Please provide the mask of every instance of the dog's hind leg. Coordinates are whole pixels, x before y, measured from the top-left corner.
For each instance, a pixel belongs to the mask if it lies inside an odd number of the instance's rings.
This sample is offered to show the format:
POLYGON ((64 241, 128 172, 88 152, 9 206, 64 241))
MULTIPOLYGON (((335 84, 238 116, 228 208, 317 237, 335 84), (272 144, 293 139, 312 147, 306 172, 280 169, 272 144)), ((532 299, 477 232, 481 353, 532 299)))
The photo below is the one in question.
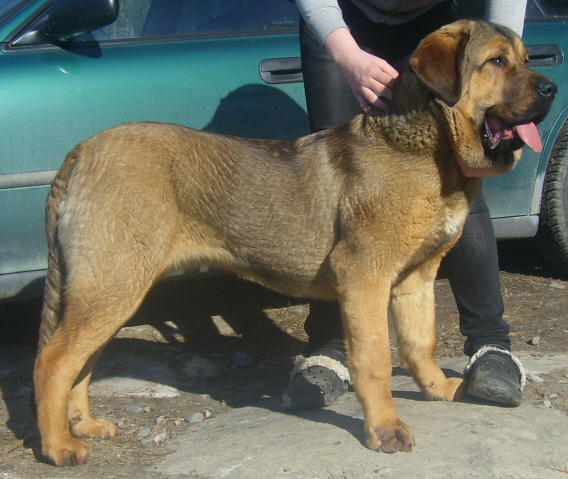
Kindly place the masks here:
POLYGON ((152 284, 152 281, 136 281, 132 278, 123 277, 115 272, 112 282, 113 275, 106 276, 107 281, 89 285, 87 281, 69 281, 66 289, 63 316, 57 328, 41 350, 36 361, 34 378, 39 427, 42 440, 42 453, 58 466, 69 462, 74 465, 81 464, 89 452, 89 446, 86 442, 72 437, 69 430, 78 435, 92 437, 106 437, 114 435, 117 429, 107 421, 93 418, 89 410, 88 387, 91 371, 103 347, 135 312, 152 284), (120 298, 115 294, 120 290, 120 298))
POLYGON ((117 430, 116 425, 104 418, 95 418, 92 414, 90 408, 90 400, 88 390, 93 368, 102 352, 102 346, 86 363, 70 393, 68 405, 68 411, 69 427, 73 436, 81 438, 87 437, 104 439, 116 436, 117 430))
POLYGON ((434 282, 440 259, 434 256, 411 273, 392 289, 391 309, 397 333, 398 347, 403 367, 407 368, 415 381, 429 400, 455 400, 463 394, 462 378, 447 378, 436 362, 434 355, 436 340, 434 282))

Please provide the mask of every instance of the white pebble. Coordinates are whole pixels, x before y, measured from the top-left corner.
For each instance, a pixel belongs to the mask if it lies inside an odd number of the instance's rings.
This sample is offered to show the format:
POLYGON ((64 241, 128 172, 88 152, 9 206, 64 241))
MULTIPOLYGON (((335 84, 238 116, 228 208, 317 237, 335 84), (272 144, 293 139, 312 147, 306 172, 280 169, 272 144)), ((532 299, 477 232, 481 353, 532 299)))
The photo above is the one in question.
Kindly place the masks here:
POLYGON ((168 437, 166 433, 160 433, 153 438, 153 442, 156 444, 161 443, 159 442, 164 442, 167 438, 168 437))
POLYGON ((530 373, 526 375, 527 380, 531 382, 538 383, 543 383, 544 381, 544 379, 539 376, 535 374, 530 374, 530 373))
POLYGON ((194 423, 200 422, 204 420, 204 415, 201 413, 192 413, 187 415, 184 419, 187 422, 191 424, 194 423))
POLYGON ((146 426, 139 429, 138 436, 141 437, 147 437, 151 434, 152 428, 153 427, 146 426))
POLYGON ((143 408, 136 406, 127 406, 126 408, 126 412, 137 413, 139 413, 144 412, 144 408, 143 408))

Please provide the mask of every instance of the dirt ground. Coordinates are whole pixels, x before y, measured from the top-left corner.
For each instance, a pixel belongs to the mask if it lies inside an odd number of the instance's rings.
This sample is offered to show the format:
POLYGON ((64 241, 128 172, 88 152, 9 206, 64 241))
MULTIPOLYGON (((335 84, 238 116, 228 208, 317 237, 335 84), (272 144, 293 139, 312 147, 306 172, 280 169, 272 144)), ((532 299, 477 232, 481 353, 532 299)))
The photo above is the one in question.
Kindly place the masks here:
MULTIPOLYGON (((157 366, 164 364, 177 374, 173 378, 164 376, 162 382, 180 393, 177 397, 126 396, 109 394, 94 395, 92 407, 97 415, 105 416, 119 425, 119 435, 111 440, 93 442, 93 451, 87 463, 79 468, 59 470, 36 460, 38 441, 31 412, 29 398, 40 302, 31 300, 0 305, 0 323, 2 327, 0 346, 0 473, 5 477, 35 477, 143 478, 147 470, 170 453, 168 440, 193 426, 184 419, 201 412, 206 420, 234 408, 256 404, 266 398, 280 396, 287 383, 289 371, 295 358, 301 354, 306 340, 302 325, 309 308, 304 302, 280 296, 252 284, 225 277, 216 277, 197 281, 167 282, 157 286, 136 316, 108 347, 97 368, 96 378, 125 374, 122 358, 136 358, 157 366)), ((500 243, 501 279, 514 352, 535 355, 568 353, 568 283, 552 273, 542 262, 530 240, 500 243)), ((438 357, 462 356, 463 339, 458 331, 457 312, 447 280, 439 279, 436 284, 438 323, 438 357)), ((568 415, 568 369, 534 379, 525 389, 525 401, 548 406, 568 415)), ((393 344, 393 362, 398 362, 393 344)))

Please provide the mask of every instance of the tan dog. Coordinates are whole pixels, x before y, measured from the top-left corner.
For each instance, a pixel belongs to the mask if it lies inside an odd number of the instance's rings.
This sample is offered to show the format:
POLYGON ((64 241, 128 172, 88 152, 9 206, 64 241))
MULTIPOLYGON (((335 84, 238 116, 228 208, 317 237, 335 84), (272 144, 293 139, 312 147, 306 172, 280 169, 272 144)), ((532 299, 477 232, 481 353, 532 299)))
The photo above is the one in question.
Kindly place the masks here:
POLYGON ((464 168, 485 169, 503 174, 515 165, 524 141, 533 144, 534 123, 546 116, 557 86, 527 68, 525 47, 510 30, 462 20, 438 31, 423 40, 395 85, 396 104, 389 113, 374 112, 356 117, 346 126, 288 142, 243 139, 212 134, 167 124, 133 123, 106 130, 71 150, 53 183, 47 204, 49 265, 38 355, 34 380, 43 454, 57 465, 82 463, 90 448, 80 437, 108 438, 116 434, 116 426, 104 419, 94 419, 89 408, 88 385, 93 367, 104 346, 136 311, 149 289, 169 270, 206 263, 233 272, 287 294, 341 301, 351 375, 365 415, 365 431, 369 448, 389 452, 410 450, 415 442, 411 431, 397 416, 390 388, 391 367, 387 315, 390 307, 396 324, 401 359, 429 400, 454 400, 461 392, 462 379, 447 379, 434 360, 435 330, 433 284, 440 260, 458 238, 481 179, 464 177, 464 168))

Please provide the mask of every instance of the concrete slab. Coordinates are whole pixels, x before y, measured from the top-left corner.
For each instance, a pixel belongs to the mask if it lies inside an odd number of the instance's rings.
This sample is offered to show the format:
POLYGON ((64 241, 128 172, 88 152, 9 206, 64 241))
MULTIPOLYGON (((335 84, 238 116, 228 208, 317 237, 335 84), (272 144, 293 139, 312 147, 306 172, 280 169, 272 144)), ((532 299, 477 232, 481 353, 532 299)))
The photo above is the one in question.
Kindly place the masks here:
MULTIPOLYGON (((328 408, 293 414, 284 414, 277 399, 269 399, 255 407, 236 409, 219 417, 198 424, 168 444, 175 452, 151 471, 169 476, 205 479, 252 479, 283 478, 306 479, 332 478, 351 479, 384 478, 475 478, 556 479, 564 477, 568 464, 568 417, 553 409, 525 404, 518 408, 505 408, 474 401, 451 403, 425 401, 411 379, 398 369, 393 378, 393 389, 399 415, 414 430, 417 444, 413 452, 389 455, 370 451, 364 446, 362 410, 353 393, 348 394, 328 408)), ((529 356, 521 358, 528 371, 534 374, 543 374, 568 365, 568 355, 539 358, 529 356)), ((462 373, 465 359, 440 361, 446 372, 462 373)))

